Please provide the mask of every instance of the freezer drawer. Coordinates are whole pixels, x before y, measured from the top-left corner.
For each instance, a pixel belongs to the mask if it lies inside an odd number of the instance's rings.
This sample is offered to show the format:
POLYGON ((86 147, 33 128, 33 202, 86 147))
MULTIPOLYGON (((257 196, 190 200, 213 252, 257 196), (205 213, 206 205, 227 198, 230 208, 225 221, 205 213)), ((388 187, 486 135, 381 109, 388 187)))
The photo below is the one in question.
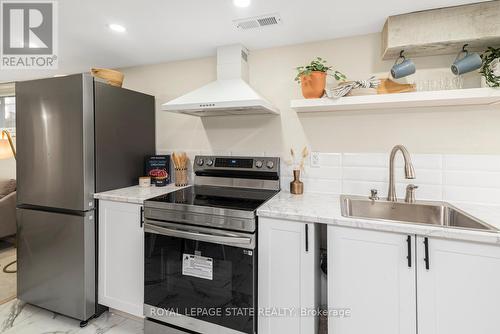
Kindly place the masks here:
POLYGON ((52 311, 81 320, 86 320, 95 314, 95 221, 94 211, 88 211, 83 216, 17 208, 18 232, 18 273, 17 278, 19 299, 52 311))
POLYGON ((18 188, 17 193, 18 205, 28 205, 79 211, 86 211, 93 208, 94 178, 94 122, 93 99, 93 78, 87 74, 79 74, 65 77, 36 80, 16 83, 17 169, 18 188))

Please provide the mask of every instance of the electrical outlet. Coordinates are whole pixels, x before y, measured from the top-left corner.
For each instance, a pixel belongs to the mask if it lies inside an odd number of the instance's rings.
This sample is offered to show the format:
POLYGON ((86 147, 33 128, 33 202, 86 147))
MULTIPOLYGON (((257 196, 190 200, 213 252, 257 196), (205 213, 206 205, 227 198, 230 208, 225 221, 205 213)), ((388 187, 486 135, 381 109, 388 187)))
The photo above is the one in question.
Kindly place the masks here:
POLYGON ((312 152, 311 155, 311 159, 310 164, 311 162, 311 167, 316 168, 320 167, 320 153, 318 152, 312 152))

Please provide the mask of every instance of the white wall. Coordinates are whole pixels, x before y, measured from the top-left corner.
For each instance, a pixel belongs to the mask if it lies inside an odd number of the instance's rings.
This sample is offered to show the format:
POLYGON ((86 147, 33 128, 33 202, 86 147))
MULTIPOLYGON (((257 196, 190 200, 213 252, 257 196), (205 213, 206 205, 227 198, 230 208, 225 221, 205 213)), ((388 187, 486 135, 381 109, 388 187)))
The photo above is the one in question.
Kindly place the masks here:
MULTIPOLYGON (((161 104, 196 88, 215 79, 215 58, 206 58, 122 69, 125 74, 124 87, 155 95, 157 106, 157 147, 158 151, 179 150, 192 150, 222 152, 258 152, 281 153, 288 152, 291 145, 298 148, 308 144, 312 150, 324 152, 388 152, 393 145, 400 143, 405 144, 412 153, 500 154, 500 111, 486 108, 458 107, 439 109, 419 109, 302 114, 299 115, 289 108, 290 99, 301 98, 300 88, 293 80, 296 66, 304 64, 317 56, 325 57, 336 69, 344 72, 352 79, 367 78, 373 74, 388 73, 393 61, 381 61, 380 55, 381 43, 379 33, 361 36, 270 49, 250 51, 250 83, 281 110, 281 117, 263 116, 241 116, 201 118, 158 111, 161 104)), ((417 75, 409 80, 450 75, 449 67, 455 55, 414 59, 418 68, 417 75)), ((466 87, 477 87, 481 84, 478 74, 468 74, 466 78, 466 87)))

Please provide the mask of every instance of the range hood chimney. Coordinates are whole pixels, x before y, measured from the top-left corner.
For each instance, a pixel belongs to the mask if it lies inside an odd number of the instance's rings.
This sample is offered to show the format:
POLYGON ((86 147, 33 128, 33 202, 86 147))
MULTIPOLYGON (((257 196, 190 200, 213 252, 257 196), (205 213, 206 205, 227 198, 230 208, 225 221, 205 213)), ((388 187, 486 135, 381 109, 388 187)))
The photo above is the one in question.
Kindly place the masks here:
POLYGON ((279 114, 279 111, 269 102, 262 97, 252 88, 248 85, 248 77, 249 73, 247 60, 248 56, 248 50, 241 45, 231 45, 217 48, 217 80, 191 92, 166 103, 162 105, 162 110, 166 111, 182 113, 198 116, 212 116, 231 115, 254 114, 279 114))

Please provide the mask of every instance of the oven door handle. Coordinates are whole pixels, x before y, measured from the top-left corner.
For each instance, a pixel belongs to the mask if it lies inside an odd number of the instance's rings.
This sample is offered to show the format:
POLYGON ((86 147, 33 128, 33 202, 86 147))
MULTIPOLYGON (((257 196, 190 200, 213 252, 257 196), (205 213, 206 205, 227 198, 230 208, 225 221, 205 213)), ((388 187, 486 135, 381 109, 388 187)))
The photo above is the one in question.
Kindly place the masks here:
POLYGON ((151 233, 175 237, 206 242, 221 244, 246 246, 252 248, 252 239, 247 237, 231 236, 226 235, 222 234, 211 234, 200 232, 194 232, 186 230, 181 229, 176 227, 165 227, 147 222, 144 226, 144 231, 147 233, 151 233))

